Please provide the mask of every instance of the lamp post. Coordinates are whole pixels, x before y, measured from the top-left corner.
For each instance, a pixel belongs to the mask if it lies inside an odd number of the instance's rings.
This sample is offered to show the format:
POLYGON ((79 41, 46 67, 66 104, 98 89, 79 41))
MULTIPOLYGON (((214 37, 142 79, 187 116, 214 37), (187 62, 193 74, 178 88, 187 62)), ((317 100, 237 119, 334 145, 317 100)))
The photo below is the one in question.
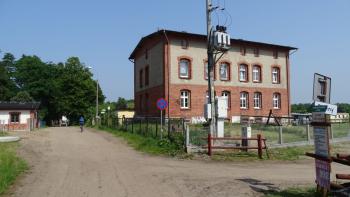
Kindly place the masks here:
POLYGON ((110 109, 111 109, 109 105, 107 108, 108 112, 107 117, 107 125, 109 128, 110 124, 110 109))
MULTIPOLYGON (((99 109, 98 110, 99 106, 98 108, 99 104, 98 98, 99 90, 99 82, 97 77, 96 80, 96 111, 95 118, 97 123, 98 123, 98 119, 99 119, 98 113, 99 109)), ((90 69, 88 70, 92 70, 92 67, 90 66, 86 68, 90 69)))

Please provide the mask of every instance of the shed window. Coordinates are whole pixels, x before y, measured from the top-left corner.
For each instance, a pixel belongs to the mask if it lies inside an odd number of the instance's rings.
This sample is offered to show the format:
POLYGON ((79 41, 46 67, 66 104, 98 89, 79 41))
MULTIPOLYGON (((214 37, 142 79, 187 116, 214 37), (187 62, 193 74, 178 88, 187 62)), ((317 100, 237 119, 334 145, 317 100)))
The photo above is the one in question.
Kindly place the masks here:
POLYGON ((20 116, 20 113, 18 112, 13 112, 15 113, 10 113, 10 117, 11 123, 19 123, 20 119, 19 120, 20 116))

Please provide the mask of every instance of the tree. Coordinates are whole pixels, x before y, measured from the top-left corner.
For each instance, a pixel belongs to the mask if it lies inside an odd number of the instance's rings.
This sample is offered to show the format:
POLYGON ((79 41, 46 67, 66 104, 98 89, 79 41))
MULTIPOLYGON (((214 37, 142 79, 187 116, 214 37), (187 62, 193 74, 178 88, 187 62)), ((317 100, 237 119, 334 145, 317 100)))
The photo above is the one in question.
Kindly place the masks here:
POLYGON ((22 102, 33 102, 34 100, 27 91, 21 91, 17 93, 17 95, 11 98, 11 101, 22 102))
POLYGON ((127 100, 121 97, 118 97, 118 99, 116 103, 116 109, 119 110, 123 109, 127 109, 128 105, 128 104, 127 100))
POLYGON ((291 109, 293 113, 311 113, 312 111, 312 104, 310 103, 301 103, 297 104, 292 104, 291 109))
POLYGON ((1 100, 5 101, 8 100, 16 94, 17 90, 17 88, 14 82, 11 78, 12 74, 12 70, 14 67, 14 62, 15 60, 13 55, 9 53, 6 53, 0 62, 0 102, 1 100))
MULTIPOLYGON (((60 78, 57 80, 59 89, 58 92, 60 92, 59 99, 56 100, 58 107, 57 105, 58 114, 63 114, 67 115, 70 120, 74 121, 78 121, 79 116, 84 115, 86 118, 89 114, 89 108, 95 104, 96 94, 96 82, 92 78, 92 73, 80 62, 79 58, 75 57, 71 57, 65 62, 64 66, 59 68, 60 78)), ((99 102, 104 102, 104 96, 100 90, 99 93, 99 102)))
POLYGON ((338 106, 338 110, 336 110, 340 113, 350 113, 350 104, 346 103, 337 103, 336 105, 338 106))

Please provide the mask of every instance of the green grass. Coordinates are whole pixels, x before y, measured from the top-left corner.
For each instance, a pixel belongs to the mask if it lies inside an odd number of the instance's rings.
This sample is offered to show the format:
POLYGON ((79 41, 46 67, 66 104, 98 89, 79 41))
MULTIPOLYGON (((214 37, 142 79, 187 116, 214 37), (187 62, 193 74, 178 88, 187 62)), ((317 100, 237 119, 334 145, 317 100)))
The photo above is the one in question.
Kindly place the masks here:
POLYGON ((0 131, 0 137, 3 136, 7 136, 8 134, 9 133, 5 132, 0 131))
POLYGON ((317 192, 315 188, 290 188, 285 190, 284 190, 276 192, 277 191, 271 192, 266 192, 265 195, 267 197, 310 197, 321 196, 320 193, 317 192))
POLYGON ((114 135, 118 137, 120 137, 127 141, 128 144, 137 150, 143 152, 155 155, 163 155, 181 157, 187 157, 185 152, 182 146, 183 138, 182 136, 175 136, 173 142, 169 141, 168 139, 164 138, 162 140, 153 138, 151 137, 146 137, 138 134, 126 132, 120 130, 109 128, 103 127, 99 127, 100 130, 103 130, 113 134, 114 135))
POLYGON ((28 168, 27 163, 16 155, 16 149, 18 148, 18 144, 16 143, 0 143, 0 194, 4 193, 7 188, 14 182, 17 176, 23 172, 28 168))
MULTIPOLYGON (((266 152, 267 151, 263 150, 263 159, 261 160, 269 160, 290 161, 294 161, 303 158, 305 158, 305 152, 312 152, 313 150, 313 146, 301 146, 303 147, 298 147, 278 148, 270 149, 268 150, 269 156, 269 158, 267 157, 266 152)), ((238 151, 233 151, 217 152, 213 154, 212 159, 212 160, 221 161, 255 161, 259 160, 257 151, 250 150, 247 152, 240 151, 236 150, 238 151)))

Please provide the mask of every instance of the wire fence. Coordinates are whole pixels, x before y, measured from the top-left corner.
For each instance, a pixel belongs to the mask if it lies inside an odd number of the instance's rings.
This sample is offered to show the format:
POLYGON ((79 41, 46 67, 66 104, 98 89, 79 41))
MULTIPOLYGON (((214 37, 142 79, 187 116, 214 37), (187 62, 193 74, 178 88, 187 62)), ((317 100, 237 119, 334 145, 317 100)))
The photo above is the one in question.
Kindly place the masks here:
MULTIPOLYGON (((278 145, 291 143, 304 142, 309 142, 313 141, 313 128, 310 124, 302 125, 284 124, 279 126, 277 125, 268 125, 260 123, 250 123, 251 133, 251 137, 255 137, 260 134, 267 139, 266 141, 269 146, 278 145)), ((193 125, 189 125, 189 144, 195 146, 203 146, 207 145, 207 141, 205 138, 207 137, 209 130, 209 126, 197 124, 195 125, 191 124, 193 125)), ((346 138, 350 138, 350 122, 344 122, 342 123, 335 123, 331 124, 330 133, 330 138, 333 139, 346 138)), ((240 124, 235 124, 226 122, 224 128, 224 137, 233 137, 242 136, 242 127, 246 127, 246 125, 240 124)), ((236 141, 238 142, 230 142, 238 145, 242 142, 236 141)))
MULTIPOLYGON (((116 118, 102 119, 99 124, 102 126, 110 128, 118 129, 122 131, 156 139, 166 139, 180 143, 184 146, 188 146, 200 148, 207 146, 208 142, 207 138, 209 132, 209 128, 207 124, 191 124, 180 118, 164 118, 161 124, 161 119, 157 117, 122 118, 120 119, 116 118)), ((251 129, 251 133, 250 137, 256 137, 259 133, 265 138, 268 146, 287 145, 293 143, 304 143, 306 144, 313 141, 313 127, 308 124, 304 125, 296 124, 267 125, 262 122, 253 122, 249 124, 251 129)), ((330 134, 331 139, 346 138, 350 138, 350 125, 349 121, 344 123, 332 123, 330 134)), ((224 131, 224 137, 242 137, 242 128, 248 126, 244 124, 234 124, 229 122, 225 122, 224 131)), ((237 140, 222 140, 219 145, 224 145, 228 144, 236 146, 242 146, 243 141, 237 140)), ((281 120, 281 122, 288 122, 288 120, 281 120)))
POLYGON ((99 125, 110 128, 119 129, 123 131, 140 135, 157 139, 166 139, 173 140, 176 138, 184 138, 185 134, 185 120, 180 118, 165 118, 161 121, 160 117, 137 117, 133 118, 116 118, 102 119, 99 125))

